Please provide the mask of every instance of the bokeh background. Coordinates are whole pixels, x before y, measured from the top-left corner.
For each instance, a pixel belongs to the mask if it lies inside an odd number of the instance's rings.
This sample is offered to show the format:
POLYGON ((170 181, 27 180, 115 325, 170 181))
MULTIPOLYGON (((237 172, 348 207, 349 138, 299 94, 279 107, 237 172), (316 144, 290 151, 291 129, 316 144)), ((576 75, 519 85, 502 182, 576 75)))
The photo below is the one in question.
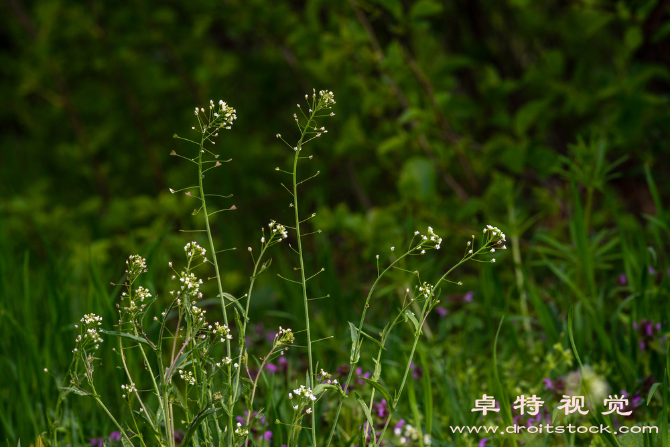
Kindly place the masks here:
MULTIPOLYGON (((567 339, 567 312, 575 305, 576 344, 595 379, 645 401, 652 383, 662 381, 668 329, 670 198, 670 2, 663 0, 611 1, 350 0, 268 1, 264 0, 110 1, 2 0, 0 36, 0 442, 28 444, 46 428, 57 394, 56 381, 42 371, 47 366, 57 377, 67 367, 74 337, 71 324, 90 311, 112 322, 115 291, 108 283, 121 279, 125 257, 138 252, 149 261, 148 286, 165 295, 168 260, 179 261, 181 248, 192 237, 177 230, 198 228, 192 199, 168 191, 191 185, 194 169, 169 153, 191 150, 172 134, 189 135, 194 108, 222 98, 237 109, 238 120, 216 146, 230 162, 207 177, 210 192, 235 195, 219 204, 238 208, 214 220, 218 246, 239 248, 222 254, 226 289, 241 296, 252 266, 246 248, 259 242, 261 227, 273 219, 290 224, 289 196, 279 184, 292 153, 274 137, 295 138, 294 105, 314 88, 334 91, 336 116, 323 123, 330 131, 310 148, 315 158, 301 168, 305 176, 321 171, 304 189, 302 209, 318 214, 311 224, 324 232, 310 239, 308 265, 327 270, 313 281, 313 296, 331 295, 313 306, 315 338, 335 336, 321 343, 318 359, 332 371, 348 361, 348 321, 357 321, 364 298, 376 275, 375 254, 387 264, 391 246, 405 246, 409 235, 430 225, 445 239, 441 250, 413 264, 429 279, 460 259, 466 240, 490 223, 506 231, 510 242, 495 264, 468 265, 453 277, 465 284, 444 289, 444 310, 430 318, 409 394, 398 415, 433 436, 433 445, 477 445, 479 436, 452 435, 446 427, 475 421, 469 410, 482 392, 493 387, 491 361, 495 331, 505 314, 498 347, 500 373, 509 394, 538 392, 554 406, 560 398, 560 383, 577 370, 567 339)), ((300 329, 303 305, 295 291, 272 275, 263 276, 251 311, 261 349, 264 332, 282 324, 300 329)), ((70 397, 64 429, 72 446, 109 433, 110 425, 92 403, 70 397)), ((370 308, 369 331, 382 328, 412 277, 399 273, 386 282, 370 308)), ((410 330, 402 329, 389 352, 388 383, 397 384, 410 330)), ((107 401, 119 403, 116 361, 109 349, 101 351, 107 401)), ((656 421, 661 407, 660 392, 618 424, 656 421)), ((274 272, 291 274, 294 262, 288 247, 278 247, 272 255, 274 272)), ((353 428, 357 414, 353 405, 344 421, 353 428)), ((299 370, 303 354, 294 351, 290 361, 299 370)), ((373 367, 368 355, 362 362, 362 374, 373 367)), ((577 438, 574 445, 589 445, 593 437, 577 438)))

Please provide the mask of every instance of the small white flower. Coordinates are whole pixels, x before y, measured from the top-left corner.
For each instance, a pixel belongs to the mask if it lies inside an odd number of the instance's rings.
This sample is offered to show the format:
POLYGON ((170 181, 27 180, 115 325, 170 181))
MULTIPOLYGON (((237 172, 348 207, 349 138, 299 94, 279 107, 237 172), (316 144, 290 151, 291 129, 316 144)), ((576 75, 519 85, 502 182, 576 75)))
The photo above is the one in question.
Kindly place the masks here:
POLYGON ((296 405, 292 407, 294 408, 292 409, 297 410, 298 409, 298 405, 296 405))
POLYGON ((493 263, 495 263, 495 258, 494 258, 490 261, 493 263))
POLYGON ((391 247, 391 251, 394 251, 394 247, 391 247))

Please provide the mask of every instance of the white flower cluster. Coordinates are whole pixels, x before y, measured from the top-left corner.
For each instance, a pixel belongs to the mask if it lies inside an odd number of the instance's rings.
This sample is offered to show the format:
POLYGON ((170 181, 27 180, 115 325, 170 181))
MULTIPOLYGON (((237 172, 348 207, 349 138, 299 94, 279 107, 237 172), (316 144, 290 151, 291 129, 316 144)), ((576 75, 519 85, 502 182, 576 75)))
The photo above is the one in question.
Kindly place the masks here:
POLYGON ((126 273, 128 273, 132 276, 137 276, 142 273, 147 272, 146 260, 139 255, 131 255, 126 262, 127 266, 126 273))
POLYGON ((286 229, 283 225, 276 223, 273 219, 268 225, 272 230, 273 233, 277 233, 283 237, 277 240, 281 242, 283 238, 287 238, 288 234, 286 229))
POLYGON ((102 325, 102 317, 96 315, 92 313, 84 315, 80 321, 86 325, 102 325))
MULTIPOLYGON (((399 437, 399 444, 404 445, 409 443, 412 441, 417 441, 419 438, 419 432, 416 428, 409 424, 405 424, 401 427, 396 427, 394 430, 394 434, 399 437)), ((432 442, 431 436, 428 434, 423 435, 423 445, 429 446, 432 442)))
MULTIPOLYGON (((95 343, 94 349, 99 349, 99 343, 103 342, 103 340, 98 334, 103 330, 95 327, 102 325, 102 317, 96 315, 92 313, 84 315, 80 320, 83 324, 83 332, 75 338, 75 343, 77 343, 78 347, 74 348, 72 352, 78 352, 79 348, 84 348, 90 343, 95 343)), ((78 329, 78 324, 74 326, 78 329)))
POLYGON ((228 357, 226 357, 221 361, 223 362, 216 363, 216 366, 219 367, 223 364, 225 365, 229 365, 232 361, 233 360, 228 357))
POLYGON ((187 288, 190 293, 194 294, 199 292, 199 286, 203 283, 202 279, 198 279, 193 273, 182 272, 180 275, 180 282, 184 283, 181 289, 187 288))
POLYGON ((296 396, 302 396, 312 401, 316 401, 316 398, 312 393, 311 389, 306 387, 302 384, 299 389, 294 389, 293 392, 296 396))
MULTIPOLYGON (((132 383, 129 385, 122 385, 121 387, 125 392, 126 393, 130 394, 134 392, 135 392, 136 394, 137 390, 134 384, 132 383)), ((126 394, 123 394, 122 397, 125 398, 126 398, 126 394)))
POLYGON ((279 330, 279 331, 277 335, 277 338, 280 344, 291 344, 294 342, 295 338, 293 333, 291 329, 289 328, 283 329, 280 325, 279 330))
POLYGON ((484 228, 483 233, 488 233, 488 242, 496 242, 499 244, 506 242, 506 236, 501 230, 496 227, 488 225, 484 228))
MULTIPOLYGON (((496 247, 499 249, 506 249, 506 245, 504 244, 506 240, 506 236, 501 230, 496 227, 489 225, 484 228, 483 233, 487 235, 487 239, 486 246, 490 247, 490 252, 493 253, 496 251, 496 247)), ((495 263, 495 258, 492 258, 490 262, 495 263)))
MULTIPOLYGON (((289 399, 292 400, 294 396, 298 399, 298 403, 292 407, 297 411, 302 405, 306 405, 312 402, 316 401, 317 398, 313 394, 310 388, 308 388, 303 385, 301 385, 298 389, 294 389, 292 393, 289 393, 289 399)), ((306 412, 311 414, 311 408, 308 408, 306 412)))
POLYGON ((237 425, 237 427, 235 431, 235 434, 239 436, 243 436, 243 437, 248 435, 248 430, 245 426, 244 428, 240 422, 238 422, 237 425))
POLYGON ((145 288, 141 286, 137 288, 135 292, 136 298, 139 298, 141 302, 143 302, 145 298, 151 298, 152 296, 148 289, 145 288))
POLYGON ((338 384, 338 382, 336 379, 332 379, 331 381, 332 375, 322 369, 320 371, 321 381, 330 384, 338 384))
POLYGON ((335 104, 334 95, 332 91, 321 90, 319 93, 320 97, 320 101, 325 107, 329 107, 331 104, 335 104))
POLYGON ((191 371, 184 372, 183 370, 179 370, 180 377, 181 379, 186 381, 187 382, 191 385, 195 385, 196 381, 191 371))
MULTIPOLYGON (((233 338, 231 334, 230 335, 230 330, 226 324, 222 325, 221 325, 217 322, 215 322, 213 332, 215 335, 219 335, 223 338, 221 338, 221 342, 225 342, 225 339, 231 340, 233 338)), ((212 329, 212 327, 210 324, 209 328, 212 329)))
POLYGON ((434 291, 434 286, 426 282, 423 283, 423 284, 419 289, 420 294, 427 298, 431 297, 434 291))
POLYGON ((190 242, 185 245, 184 249, 185 251, 187 256, 191 258, 196 258, 200 256, 204 257, 206 253, 206 249, 200 246, 195 242, 190 242))
MULTIPOLYGON (((204 319, 204 315, 207 311, 200 308, 194 305, 191 308, 191 310, 192 314, 196 317, 198 322, 202 322, 204 319)), ((204 323, 202 324, 207 324, 205 323, 204 323)))
POLYGON ((442 238, 433 231, 432 227, 428 227, 427 235, 422 235, 419 231, 415 231, 415 236, 420 236, 421 240, 420 245, 416 246, 418 250, 421 250, 421 254, 425 254, 425 249, 440 249, 442 238))
MULTIPOLYGON (((213 114, 215 118, 212 123, 222 128, 230 129, 233 122, 236 118, 236 110, 223 101, 221 99, 219 102, 219 111, 213 114)), ((213 108, 213 103, 210 99, 210 108, 213 108)))

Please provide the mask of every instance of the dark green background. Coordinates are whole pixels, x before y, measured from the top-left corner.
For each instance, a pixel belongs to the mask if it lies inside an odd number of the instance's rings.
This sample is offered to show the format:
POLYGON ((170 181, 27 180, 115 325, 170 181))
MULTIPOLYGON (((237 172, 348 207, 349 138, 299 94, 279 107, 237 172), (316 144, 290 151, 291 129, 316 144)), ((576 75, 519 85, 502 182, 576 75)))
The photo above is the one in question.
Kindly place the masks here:
MULTIPOLYGON (((410 234, 430 224, 444 239, 442 250, 417 264, 430 278, 459 259, 466 240, 489 223, 499 227, 518 243, 520 257, 514 263, 511 250, 498 256, 496 265, 470 265, 456 274, 465 286, 444 291, 449 317, 431 320, 432 333, 424 347, 434 360, 432 375, 436 412, 433 430, 436 442, 449 438, 443 427, 464 416, 489 376, 493 339, 500 317, 507 314, 499 349, 510 389, 540 386, 544 357, 557 341, 568 347, 565 330, 568 307, 577 304, 577 343, 590 365, 602 364, 612 388, 635 390, 644 378, 662 379, 665 346, 661 342, 641 353, 632 321, 647 318, 667 325, 669 211, 664 207, 670 194, 670 2, 664 1, 356 1, 111 1, 4 0, 0 5, 0 98, 0 434, 14 446, 20 436, 25 444, 46 428, 47 408, 55 402, 56 384, 41 370, 47 366, 57 375, 66 368, 74 337, 70 324, 91 311, 113 319, 111 282, 121 278, 125 256, 138 252, 151 262, 148 283, 163 295, 167 260, 179 261, 181 247, 190 239, 177 229, 198 228, 199 220, 190 216, 194 203, 167 190, 189 186, 196 176, 191 166, 168 153, 191 150, 171 134, 189 135, 195 107, 223 99, 237 109, 238 120, 215 147, 233 161, 207 176, 209 192, 235 195, 221 204, 238 208, 213 220, 219 247, 239 247, 221 257, 227 290, 241 296, 251 267, 246 247, 258 243, 261 227, 273 219, 290 225, 289 197, 280 185, 292 154, 274 135, 295 139, 294 105, 314 88, 334 91, 336 116, 323 122, 330 131, 309 148, 315 159, 300 168, 305 177, 320 169, 320 175, 303 189, 303 211, 318 213, 313 225, 324 232, 309 241, 309 266, 327 269, 314 283, 314 296, 331 295, 313 307, 315 339, 335 334, 317 357, 332 370, 347 360, 347 321, 357 321, 364 296, 376 273, 375 254, 386 264, 390 246, 404 246, 410 234), (474 303, 463 303, 458 292, 475 291, 474 303)), ((287 323, 300 329, 303 304, 293 289, 268 275, 262 281, 251 315, 270 327, 287 323)), ((408 276, 396 275, 373 304, 368 321, 376 328, 384 325, 397 292, 410 284, 408 276)), ((90 403, 72 401, 74 411, 84 410, 86 422, 76 428, 80 439, 103 434, 103 419, 90 403)), ((291 272, 293 266, 287 246, 272 253, 274 272, 291 272)), ((659 412, 652 408, 636 412, 637 422, 655 419, 659 412)), ((402 340, 390 356, 402 364, 402 340)), ((418 407, 425 413, 428 400, 425 388, 418 407)), ((115 364, 110 353, 101 352, 105 365, 115 364)), ((118 399, 110 384, 109 399, 118 399)))

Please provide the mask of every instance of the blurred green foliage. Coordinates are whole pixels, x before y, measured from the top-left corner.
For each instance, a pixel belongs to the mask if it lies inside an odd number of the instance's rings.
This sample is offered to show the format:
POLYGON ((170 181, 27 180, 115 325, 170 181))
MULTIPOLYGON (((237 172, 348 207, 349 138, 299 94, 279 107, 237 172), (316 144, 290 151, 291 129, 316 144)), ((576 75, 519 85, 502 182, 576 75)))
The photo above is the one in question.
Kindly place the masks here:
MULTIPOLYGON (((255 231, 272 219, 287 219, 289 199, 274 168, 292 156, 273 135, 293 135, 294 104, 313 88, 333 90, 338 104, 327 135, 315 143, 313 168, 322 174, 305 189, 303 209, 317 211, 313 226, 324 231, 312 241, 310 263, 327 269, 315 282, 318 295, 331 295, 314 306, 316 338, 336 335, 323 345, 319 360, 333 370, 347 359, 347 321, 354 320, 376 271, 374 255, 388 258, 390 246, 402 245, 410 233, 431 224, 446 239, 439 257, 431 255, 435 274, 458 259, 468 236, 490 222, 511 235, 510 248, 495 265, 462 270, 463 289, 445 291, 448 316, 431 320, 420 360, 430 379, 414 383, 413 410, 400 410, 407 420, 430 414, 430 421, 415 421, 440 441, 474 445, 479 438, 455 437, 445 427, 474 421, 469 409, 486 384, 492 389, 491 354, 499 317, 508 315, 500 334, 498 364, 508 391, 543 392, 542 377, 561 376, 577 368, 554 360, 558 347, 569 350, 566 326, 568 308, 575 304, 575 339, 582 358, 610 382, 612 389, 640 390, 644 380, 662 381, 666 346, 656 340, 642 353, 633 321, 654 320, 668 333, 668 266, 670 146, 670 24, 667 0, 595 1, 363 0, 131 2, 65 2, 58 0, 5 0, 1 5, 0 218, 0 438, 27 443, 47 427, 48 409, 55 399, 55 384, 42 371, 47 365, 56 374, 68 366, 72 323, 92 310, 113 321, 113 291, 107 284, 120 278, 124 257, 138 251, 153 265, 149 285, 164 293, 167 260, 173 260, 188 237, 176 230, 193 228, 189 198, 167 191, 184 187, 193 174, 168 153, 183 146, 171 134, 188 135, 193 108, 221 98, 238 109, 237 123, 222 141, 224 157, 234 160, 205 181, 219 194, 234 194, 235 213, 216 216, 218 246, 245 248, 260 236, 255 231), (474 291, 474 301, 463 301, 463 291, 474 291)), ((301 304, 287 287, 265 274, 251 314, 271 327, 302 316, 301 304)), ((71 442, 76 445, 110 428, 91 403, 69 399, 71 442)), ((250 272, 246 249, 223 255, 224 279, 231 292, 239 295, 250 272)), ((411 281, 399 274, 382 292, 367 321, 382 325, 391 302, 411 281)), ((637 410, 637 422, 658 418, 659 392, 648 408, 637 410)), ((288 252, 281 252, 272 268, 291 270, 288 252)), ((399 338, 389 357, 402 364, 403 341, 399 338)), ((352 427, 363 419, 352 408, 344 422, 352 427)), ((109 400, 115 398, 118 378, 110 376, 109 400)), ((102 361, 109 366, 116 361, 108 349, 102 361)))

